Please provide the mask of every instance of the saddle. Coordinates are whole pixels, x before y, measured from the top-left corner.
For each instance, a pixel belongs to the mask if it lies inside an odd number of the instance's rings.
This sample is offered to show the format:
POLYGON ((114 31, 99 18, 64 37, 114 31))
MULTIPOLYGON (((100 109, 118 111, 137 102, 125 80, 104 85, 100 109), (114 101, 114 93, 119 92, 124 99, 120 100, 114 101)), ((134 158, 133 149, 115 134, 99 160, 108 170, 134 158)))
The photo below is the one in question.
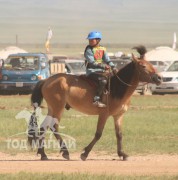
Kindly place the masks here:
POLYGON ((97 82, 93 80, 89 77, 85 75, 80 75, 79 78, 85 81, 92 87, 96 88, 97 86, 97 82))
MULTIPOLYGON (((97 82, 92 79, 88 76, 87 77, 84 73, 84 75, 80 75, 79 78, 89 83, 91 86, 96 88, 98 84, 97 82)), ((112 74, 110 71, 106 71, 104 72, 98 72, 95 74, 99 74, 106 77, 107 79, 111 79, 109 78, 113 75, 112 74)), ((107 82, 106 89, 106 90, 110 89, 108 88, 109 84, 107 82)))

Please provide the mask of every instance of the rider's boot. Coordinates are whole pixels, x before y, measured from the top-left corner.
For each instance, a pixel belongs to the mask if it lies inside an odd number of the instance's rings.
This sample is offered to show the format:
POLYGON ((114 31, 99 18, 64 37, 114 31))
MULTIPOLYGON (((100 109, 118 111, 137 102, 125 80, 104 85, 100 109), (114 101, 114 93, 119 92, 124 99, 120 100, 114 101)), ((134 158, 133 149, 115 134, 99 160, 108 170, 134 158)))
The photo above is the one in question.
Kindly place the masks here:
POLYGON ((100 101, 100 97, 99 96, 95 96, 94 99, 93 104, 97 106, 98 107, 106 107, 106 104, 105 104, 100 101))
POLYGON ((101 79, 99 82, 99 84, 96 95, 94 98, 94 105, 98 106, 99 107, 106 107, 106 104, 102 103, 101 101, 101 97, 107 83, 108 82, 104 79, 101 79))

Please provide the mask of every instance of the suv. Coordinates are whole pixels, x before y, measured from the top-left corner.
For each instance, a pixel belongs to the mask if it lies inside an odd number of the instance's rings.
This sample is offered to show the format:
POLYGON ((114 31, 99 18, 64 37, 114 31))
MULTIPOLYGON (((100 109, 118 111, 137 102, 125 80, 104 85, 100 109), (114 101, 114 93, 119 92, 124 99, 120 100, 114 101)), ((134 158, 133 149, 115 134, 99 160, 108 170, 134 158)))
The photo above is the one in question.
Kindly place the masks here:
POLYGON ((31 92, 35 86, 38 81, 44 79, 48 78, 50 76, 48 60, 46 54, 40 53, 19 53, 17 54, 13 54, 9 55, 7 59, 6 59, 2 68, 2 76, 0 80, 0 89, 1 91, 5 90, 7 93, 7 91, 26 92, 31 92))
POLYGON ((65 61, 65 65, 66 73, 69 74, 73 74, 78 75, 85 74, 86 72, 85 61, 81 59, 68 59, 66 60, 65 61))
POLYGON ((120 58, 111 58, 111 61, 114 63, 118 70, 125 66, 126 65, 131 62, 131 59, 129 58, 124 58, 126 59, 120 58))
POLYGON ((60 58, 56 56, 50 61, 50 67, 51 75, 53 75, 59 73, 75 74, 76 75, 84 74, 86 73, 85 60, 81 59, 64 58, 60 58))

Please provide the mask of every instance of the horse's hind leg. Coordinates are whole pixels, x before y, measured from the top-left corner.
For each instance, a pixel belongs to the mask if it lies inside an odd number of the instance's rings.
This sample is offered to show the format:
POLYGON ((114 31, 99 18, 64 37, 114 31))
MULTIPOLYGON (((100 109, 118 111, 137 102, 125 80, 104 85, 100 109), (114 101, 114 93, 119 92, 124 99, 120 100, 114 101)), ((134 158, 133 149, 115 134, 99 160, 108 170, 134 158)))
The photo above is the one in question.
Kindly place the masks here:
POLYGON ((45 140, 45 135, 47 130, 50 125, 53 118, 50 116, 48 114, 40 126, 40 128, 39 141, 37 154, 40 154, 41 156, 41 160, 48 160, 47 155, 46 155, 44 150, 45 140))
MULTIPOLYGON (((64 158, 69 160, 69 153, 65 143, 60 135, 58 131, 58 125, 61 115, 63 111, 64 107, 63 106, 63 110, 58 110, 58 112, 52 115, 55 117, 59 117, 58 118, 54 118, 50 115, 46 116, 45 120, 43 122, 40 127, 40 133, 39 146, 37 154, 40 154, 41 156, 41 160, 46 160, 48 159, 46 153, 45 155, 44 146, 44 141, 46 132, 48 127, 50 128, 50 129, 54 134, 54 135, 58 141, 61 148, 60 152, 62 152, 62 155, 64 158)), ((51 111, 49 111, 48 114, 51 114, 51 111)), ((59 106, 58 108, 60 109, 59 106)))
POLYGON ((58 124, 60 120, 64 110, 66 103, 63 98, 58 98, 60 99, 55 98, 50 104, 50 106, 48 103, 49 111, 48 113, 52 115, 53 119, 51 122, 50 128, 52 131, 54 135, 59 143, 61 149, 60 150, 61 153, 64 158, 69 160, 69 153, 65 143, 62 138, 58 131, 58 124))
POLYGON ((58 123, 56 117, 55 119, 54 117, 52 122, 56 122, 53 124, 52 123, 50 127, 51 131, 55 134, 54 135, 59 143, 61 149, 60 152, 61 152, 63 157, 68 160, 71 159, 69 157, 69 153, 65 143, 62 138, 60 134, 59 135, 58 126, 59 128, 58 123))

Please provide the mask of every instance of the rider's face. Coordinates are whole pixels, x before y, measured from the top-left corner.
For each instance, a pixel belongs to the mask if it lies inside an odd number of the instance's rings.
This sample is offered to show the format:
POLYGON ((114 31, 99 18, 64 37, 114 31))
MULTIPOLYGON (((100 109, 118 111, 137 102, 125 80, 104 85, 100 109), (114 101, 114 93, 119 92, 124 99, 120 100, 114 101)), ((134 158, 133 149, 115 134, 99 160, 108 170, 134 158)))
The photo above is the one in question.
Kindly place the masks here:
POLYGON ((98 45, 100 40, 98 39, 89 39, 89 45, 93 47, 98 45))

